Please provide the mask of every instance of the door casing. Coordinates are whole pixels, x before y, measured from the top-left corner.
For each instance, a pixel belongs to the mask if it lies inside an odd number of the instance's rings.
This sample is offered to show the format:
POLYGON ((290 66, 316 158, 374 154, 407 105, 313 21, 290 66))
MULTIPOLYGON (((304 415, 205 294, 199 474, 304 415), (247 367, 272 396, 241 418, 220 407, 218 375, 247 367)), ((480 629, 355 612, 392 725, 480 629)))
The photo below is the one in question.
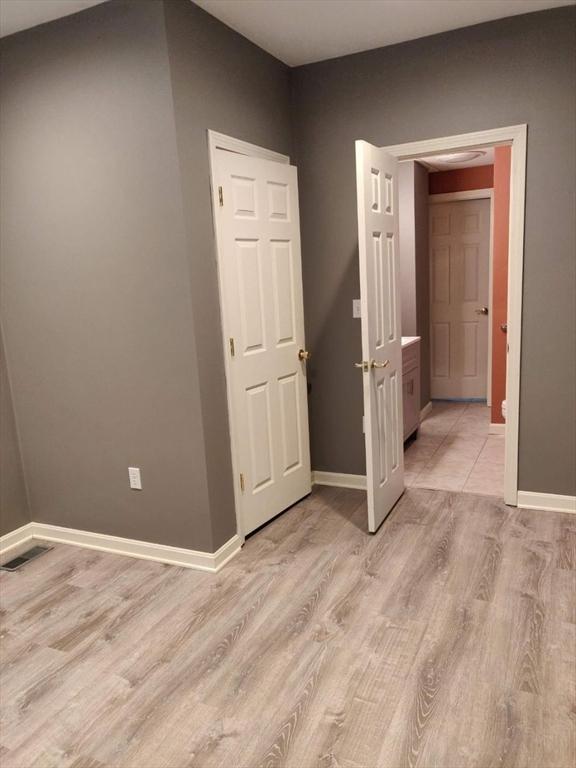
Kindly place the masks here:
POLYGON ((427 156, 479 149, 489 146, 511 145, 510 207, 508 263, 507 336, 508 351, 507 360, 506 395, 507 413, 505 428, 504 502, 515 507, 518 503, 518 487, 519 415, 523 276, 527 138, 527 124, 512 126, 382 147, 386 151, 401 160, 416 160, 427 156))

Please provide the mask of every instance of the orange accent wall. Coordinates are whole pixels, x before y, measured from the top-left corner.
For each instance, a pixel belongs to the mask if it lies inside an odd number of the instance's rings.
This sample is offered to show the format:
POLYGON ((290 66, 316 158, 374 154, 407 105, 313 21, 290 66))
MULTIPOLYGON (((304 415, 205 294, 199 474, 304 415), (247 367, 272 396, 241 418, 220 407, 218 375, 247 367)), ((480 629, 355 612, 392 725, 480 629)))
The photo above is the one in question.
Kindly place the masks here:
POLYGON ((507 321, 508 258, 511 150, 509 146, 495 147, 494 178, 493 266, 492 329, 492 396, 491 419, 492 423, 504 423, 501 411, 501 404, 506 396, 506 350, 507 336, 499 327, 507 321))
POLYGON ((481 189, 493 188, 493 183, 494 165, 486 165, 467 168, 436 172, 429 173, 429 194, 438 194, 481 189))

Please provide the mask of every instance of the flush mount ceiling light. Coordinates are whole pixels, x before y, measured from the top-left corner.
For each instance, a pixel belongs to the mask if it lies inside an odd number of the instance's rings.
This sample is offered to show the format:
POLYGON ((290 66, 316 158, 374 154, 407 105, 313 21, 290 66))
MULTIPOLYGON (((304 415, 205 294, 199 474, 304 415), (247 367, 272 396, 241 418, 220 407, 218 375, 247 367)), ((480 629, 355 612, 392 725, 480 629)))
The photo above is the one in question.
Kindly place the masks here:
POLYGON ((486 155, 486 151, 469 151, 467 152, 461 152, 435 156, 433 160, 437 162, 452 164, 472 161, 486 155))

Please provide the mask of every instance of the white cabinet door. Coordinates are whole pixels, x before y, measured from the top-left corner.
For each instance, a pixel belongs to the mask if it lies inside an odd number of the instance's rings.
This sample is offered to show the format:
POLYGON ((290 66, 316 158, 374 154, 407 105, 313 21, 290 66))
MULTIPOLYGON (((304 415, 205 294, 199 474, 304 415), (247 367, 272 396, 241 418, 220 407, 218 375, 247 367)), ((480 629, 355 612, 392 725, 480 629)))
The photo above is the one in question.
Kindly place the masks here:
POLYGON ((432 399, 486 399, 487 391, 488 336, 490 320, 487 314, 489 298, 490 200, 482 199, 447 203, 431 203, 430 208, 430 281, 431 395, 432 399))
POLYGON ((231 416, 236 454, 242 533, 246 535, 309 493, 311 488, 306 372, 306 361, 299 359, 299 351, 305 349, 297 174, 296 167, 219 150, 216 162, 216 179, 221 191, 215 198, 220 263, 219 267, 223 290, 225 326, 229 335, 229 371, 233 405, 231 416))
POLYGON ((367 488, 368 526, 371 532, 376 531, 404 490, 402 388, 402 365, 398 247, 398 211, 397 160, 390 155, 364 141, 356 141, 359 259, 362 313, 362 369, 364 400, 367 488))

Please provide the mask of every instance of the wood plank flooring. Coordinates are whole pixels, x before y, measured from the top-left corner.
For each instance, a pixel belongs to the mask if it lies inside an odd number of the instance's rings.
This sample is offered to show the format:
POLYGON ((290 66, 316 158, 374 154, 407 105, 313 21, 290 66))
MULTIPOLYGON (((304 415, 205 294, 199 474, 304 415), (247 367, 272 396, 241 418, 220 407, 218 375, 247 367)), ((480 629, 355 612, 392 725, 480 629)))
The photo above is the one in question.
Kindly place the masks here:
POLYGON ((239 555, 216 576, 62 545, 16 573, 0 573, 2 631, 0 750, 1 768, 361 768, 508 768, 570 768, 575 764, 576 518, 571 515, 510 509, 492 497, 410 488, 376 535, 367 534, 363 492, 323 487, 251 538, 239 555))

